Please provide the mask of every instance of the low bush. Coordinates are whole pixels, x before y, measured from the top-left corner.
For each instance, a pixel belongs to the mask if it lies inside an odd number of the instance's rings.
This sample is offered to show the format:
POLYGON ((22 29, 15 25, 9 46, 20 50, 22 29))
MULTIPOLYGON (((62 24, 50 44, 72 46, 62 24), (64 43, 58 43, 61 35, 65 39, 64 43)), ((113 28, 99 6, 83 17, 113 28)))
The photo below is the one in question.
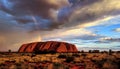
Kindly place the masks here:
POLYGON ((66 58, 68 56, 64 55, 59 55, 58 58, 66 58))

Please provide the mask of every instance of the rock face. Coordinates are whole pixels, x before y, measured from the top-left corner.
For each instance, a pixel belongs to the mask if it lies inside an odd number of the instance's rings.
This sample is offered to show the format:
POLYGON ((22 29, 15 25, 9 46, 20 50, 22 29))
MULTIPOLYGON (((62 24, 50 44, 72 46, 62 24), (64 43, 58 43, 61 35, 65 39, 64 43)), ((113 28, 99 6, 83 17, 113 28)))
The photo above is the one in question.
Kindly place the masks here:
POLYGON ((45 42, 36 42, 32 43, 24 44, 19 48, 18 52, 30 52, 41 51, 45 51, 45 50, 49 51, 62 52, 78 52, 78 51, 75 45, 69 43, 63 42, 49 41, 45 42))

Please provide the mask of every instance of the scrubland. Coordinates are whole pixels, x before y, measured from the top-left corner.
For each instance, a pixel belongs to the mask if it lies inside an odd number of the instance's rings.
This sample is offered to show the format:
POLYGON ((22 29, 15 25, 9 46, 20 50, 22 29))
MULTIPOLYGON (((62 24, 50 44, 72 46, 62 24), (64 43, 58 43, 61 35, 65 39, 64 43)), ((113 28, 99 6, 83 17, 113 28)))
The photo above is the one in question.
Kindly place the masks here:
POLYGON ((112 54, 104 53, 62 53, 46 54, 42 54, 26 53, 0 53, 0 69, 120 69, 120 53, 110 53, 112 54))

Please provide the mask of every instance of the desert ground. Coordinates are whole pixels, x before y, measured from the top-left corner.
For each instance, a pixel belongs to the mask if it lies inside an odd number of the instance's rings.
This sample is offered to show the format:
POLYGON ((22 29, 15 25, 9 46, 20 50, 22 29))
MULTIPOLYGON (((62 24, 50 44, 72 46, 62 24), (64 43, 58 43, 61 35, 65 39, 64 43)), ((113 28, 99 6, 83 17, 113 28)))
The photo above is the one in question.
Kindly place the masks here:
POLYGON ((42 54, 26 53, 8 53, 10 52, 5 53, 1 52, 3 53, 0 53, 0 69, 120 69, 120 53, 115 52, 113 53, 108 53, 104 52, 94 53, 87 52, 83 53, 84 52, 80 53, 62 53, 46 54, 42 54))

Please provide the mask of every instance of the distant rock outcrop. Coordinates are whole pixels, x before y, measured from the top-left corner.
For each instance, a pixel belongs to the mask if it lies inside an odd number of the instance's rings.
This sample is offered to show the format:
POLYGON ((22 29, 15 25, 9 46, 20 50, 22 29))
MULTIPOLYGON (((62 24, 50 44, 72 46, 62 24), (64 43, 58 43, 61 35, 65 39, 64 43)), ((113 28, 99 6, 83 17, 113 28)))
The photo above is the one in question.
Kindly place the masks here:
POLYGON ((46 42, 36 42, 32 43, 24 44, 19 48, 18 52, 37 52, 35 51, 40 52, 47 50, 46 51, 62 52, 78 52, 78 51, 75 45, 69 43, 63 42, 52 41, 48 41, 46 42))

